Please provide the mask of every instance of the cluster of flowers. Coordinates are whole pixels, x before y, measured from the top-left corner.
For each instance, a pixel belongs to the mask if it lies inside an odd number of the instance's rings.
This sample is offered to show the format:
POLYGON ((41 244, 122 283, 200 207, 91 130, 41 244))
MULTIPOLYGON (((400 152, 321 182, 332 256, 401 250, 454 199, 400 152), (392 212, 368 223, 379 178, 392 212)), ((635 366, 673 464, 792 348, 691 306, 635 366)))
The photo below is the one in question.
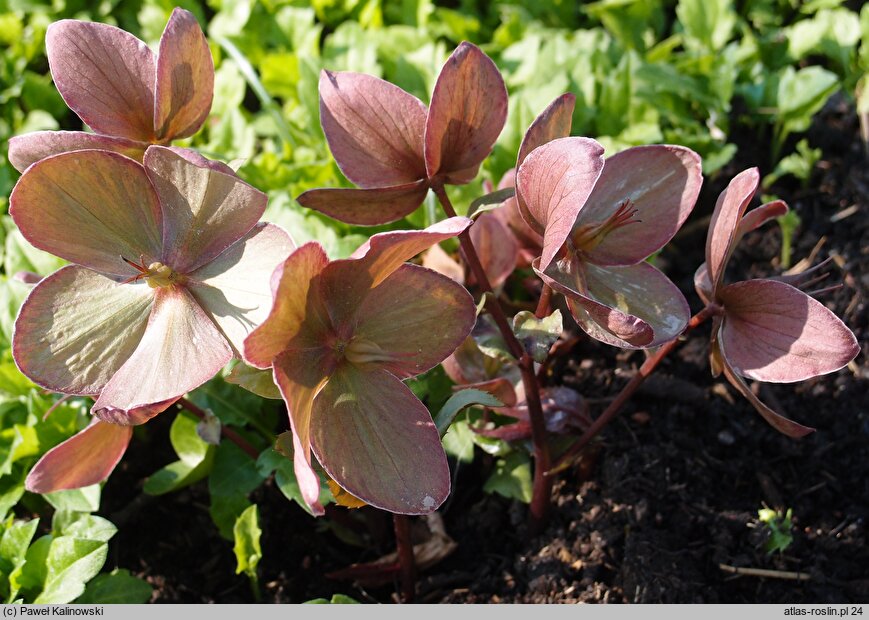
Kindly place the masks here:
MULTIPOLYGON (((54 81, 67 104, 94 132, 36 132, 10 141, 10 160, 23 174, 11 195, 11 216, 29 242, 72 263, 35 284, 16 321, 12 352, 21 371, 38 384, 55 392, 95 396, 92 424, 45 455, 30 472, 26 486, 37 493, 79 487, 105 480, 127 449, 134 425, 142 424, 215 375, 234 357, 271 372, 288 409, 293 436, 295 472, 305 501, 318 514, 320 482, 311 457, 346 491, 370 504, 396 513, 419 514, 434 511, 450 493, 447 461, 429 412, 402 382, 443 362, 466 340, 476 321, 475 304, 453 269, 451 278, 406 260, 468 230, 495 282, 501 283, 524 260, 550 288, 563 294, 578 325, 592 337, 622 348, 651 348, 679 337, 689 321, 688 305, 676 286, 645 260, 673 237, 693 209, 702 183, 700 159, 691 149, 675 146, 635 147, 603 160, 603 148, 593 139, 569 137, 574 98, 560 96, 532 123, 520 148, 517 165, 500 183, 516 194, 475 221, 455 216, 422 230, 378 233, 346 260, 331 261, 317 242, 297 248, 285 230, 259 221, 268 198, 224 165, 170 143, 198 132, 210 110, 215 72, 206 39, 191 13, 176 8, 154 53, 134 36, 111 26, 67 20, 51 25, 45 42, 54 81)), ((473 180, 506 121, 507 91, 495 64, 476 47, 465 42, 446 60, 428 106, 392 84, 368 75, 324 71, 320 81, 321 123, 340 170, 360 189, 317 189, 299 196, 300 203, 348 223, 371 225, 397 221, 417 209, 429 191, 473 180)), ((714 316, 711 360, 777 430, 796 437, 812 430, 771 411, 752 394, 742 377, 784 383, 841 369, 858 351, 853 334, 825 307, 785 280, 753 280, 724 285, 725 265, 741 235, 787 210, 779 201, 744 214, 759 184, 756 169, 737 175, 718 200, 707 243, 706 262, 697 273, 697 290, 714 316)), ((460 365, 453 359, 451 375, 464 382, 497 380, 492 376, 463 380, 460 365)))

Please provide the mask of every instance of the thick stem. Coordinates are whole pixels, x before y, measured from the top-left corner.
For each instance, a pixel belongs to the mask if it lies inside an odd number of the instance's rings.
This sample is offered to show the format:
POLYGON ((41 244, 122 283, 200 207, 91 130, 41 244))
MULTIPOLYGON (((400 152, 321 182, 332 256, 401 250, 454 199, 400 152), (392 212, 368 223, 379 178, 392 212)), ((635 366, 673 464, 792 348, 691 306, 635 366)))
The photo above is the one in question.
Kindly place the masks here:
POLYGON ((535 312, 536 318, 541 319, 549 315, 550 313, 550 305, 553 292, 551 288, 548 285, 544 284, 541 292, 541 296, 535 312))
MULTIPOLYGON (((604 411, 572 446, 561 456, 552 468, 545 473, 549 477, 569 466, 579 452, 607 426, 616 416, 627 401, 667 355, 678 346, 680 339, 676 338, 660 347, 653 355, 646 359, 637 372, 604 411)), ((686 334, 720 310, 714 306, 708 306, 691 318, 682 335, 686 334)))
MULTIPOLYGON (((234 430, 224 425, 221 425, 221 433, 225 438, 234 443, 254 459, 257 460, 259 456, 259 452, 245 439, 234 430)), ((181 398, 176 403, 179 408, 189 412, 201 420, 206 418, 206 412, 186 398, 181 398)))
MULTIPOLYGON (((526 395, 534 449, 535 469, 532 499, 530 507, 530 531, 532 535, 537 533, 542 527, 546 520, 551 500, 552 479, 544 474, 549 470, 551 462, 540 398, 539 386, 534 370, 533 361, 516 337, 496 297, 470 237, 469 231, 465 230, 459 237, 462 256, 472 272, 478 284, 486 295, 486 305, 512 355, 517 359, 526 395)), ((448 216, 453 218, 457 215, 443 185, 437 185, 432 188, 448 216)))
POLYGON ((416 570, 413 545, 411 537, 409 517, 405 515, 393 514, 393 521, 400 569, 401 591, 401 599, 403 603, 413 603, 415 595, 416 570))

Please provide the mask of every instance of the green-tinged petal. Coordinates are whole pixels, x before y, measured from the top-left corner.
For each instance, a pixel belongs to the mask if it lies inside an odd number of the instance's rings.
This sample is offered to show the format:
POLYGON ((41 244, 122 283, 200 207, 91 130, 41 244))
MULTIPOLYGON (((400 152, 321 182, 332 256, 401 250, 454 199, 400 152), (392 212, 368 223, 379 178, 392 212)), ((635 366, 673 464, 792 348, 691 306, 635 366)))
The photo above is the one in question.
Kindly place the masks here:
POLYGON ((705 256, 710 275, 709 279, 712 284, 713 295, 716 296, 723 280, 726 266, 735 245, 739 223, 758 187, 760 179, 758 168, 751 168, 742 172, 732 179, 726 188, 718 197, 710 224, 706 243, 705 256))
POLYGON ((349 72, 332 72, 325 70, 321 73, 319 85, 321 123, 332 154, 345 176, 359 187, 367 188, 406 184, 424 178, 426 171, 423 156, 423 142, 427 109, 420 100, 390 83, 373 76, 349 72))
POLYGON ((279 356, 274 363, 274 379, 288 408, 293 438, 294 456, 294 469, 303 499, 315 515, 323 515, 323 508, 319 501, 320 489, 319 477, 311 466, 311 420, 314 401, 334 370, 336 362, 331 350, 322 348, 288 351, 279 356))
POLYGON ((162 411, 187 392, 201 385, 214 376, 232 357, 232 351, 226 340, 188 291, 180 287, 172 286, 157 289, 154 307, 139 346, 105 386, 93 407, 93 413, 102 420, 118 424, 141 424, 162 411))
POLYGON ((118 138, 83 132, 73 131, 39 131, 13 137, 9 140, 9 151, 8 156, 10 163, 21 173, 32 164, 53 155, 78 150, 94 149, 114 151, 140 161, 147 144, 123 138, 118 138))
POLYGON ((189 158, 169 148, 152 145, 146 152, 144 158, 145 169, 159 197, 163 213, 163 253, 161 262, 181 273, 188 273, 206 264, 250 231, 257 222, 265 209, 267 198, 265 194, 242 181, 236 176, 216 169, 212 166, 195 165, 189 158))
POLYGON ((271 279, 276 267, 290 255, 295 247, 289 236, 283 229, 271 224, 261 223, 245 236, 203 267, 189 274, 187 286, 203 308, 214 320, 239 356, 244 347, 244 340, 256 326, 260 325, 269 314, 272 304, 271 279))
POLYGON ((816 429, 802 425, 783 416, 766 405, 755 395, 744 380, 730 365, 728 361, 728 354, 721 339, 719 338, 722 365, 722 369, 726 378, 754 407, 757 411, 773 428, 786 435, 793 438, 798 438, 813 433, 816 429))
POLYGON ((610 231, 598 245, 587 253, 590 260, 597 264, 612 265, 628 265, 637 263, 662 248, 679 229, 694 207, 702 184, 701 160, 698 154, 688 148, 666 145, 653 145, 630 148, 606 159, 602 173, 576 221, 575 227, 605 223, 627 199, 631 208, 636 210, 633 222, 610 231))
POLYGON ((20 370, 38 384, 52 391, 77 394, 97 394, 136 349, 145 331, 154 298, 154 291, 144 284, 120 284, 85 268, 72 265, 63 268, 43 280, 33 289, 19 312, 13 338, 13 353, 20 370))
POLYGON ((300 204, 308 208, 316 210, 342 222, 360 225, 375 225, 393 222, 409 215, 423 203, 429 188, 424 179, 407 184, 380 188, 358 189, 331 188, 309 190, 300 195, 297 199, 300 204))
POLYGON ((46 32, 46 50, 53 79, 66 104, 97 133, 147 142, 153 141, 155 64, 152 52, 141 40, 115 26, 72 20, 61 20, 51 25, 46 32))
POLYGON ((433 93, 425 130, 425 164, 429 180, 439 176, 446 184, 462 184, 470 182, 476 175, 482 161, 488 156, 504 125, 507 114, 507 92, 502 76, 492 60, 473 44, 464 41, 449 57, 437 78, 433 93))
POLYGON ((372 363, 402 378, 415 376, 437 365, 455 350, 470 332, 475 322, 476 309, 472 298, 465 288, 447 277, 423 267, 407 264, 402 266, 367 295, 357 313, 357 326, 353 336, 372 342, 383 351, 383 361, 372 360, 372 363))
POLYGON ((207 41, 195 17, 188 11, 175 7, 161 38, 156 67, 154 126, 157 139, 169 140, 191 136, 200 128, 211 108, 214 80, 214 67, 207 41))
POLYGON ((737 374, 761 381, 786 383, 799 381, 836 371, 852 360, 861 349, 853 333, 825 306, 805 293, 787 284, 772 280, 759 279, 735 283, 720 289, 719 295, 726 313, 721 333, 721 345, 732 368, 737 374))
POLYGON ((319 336, 324 333, 328 323, 328 317, 324 308, 316 278, 330 261, 319 243, 311 242, 300 247, 275 269, 271 281, 273 304, 266 319, 244 340, 243 356, 246 362, 259 369, 271 367, 275 358, 290 347, 290 342, 304 340, 306 346, 315 346, 323 343, 319 336))
POLYGON ((311 418, 311 439, 314 452, 324 469, 336 482, 353 495, 376 507, 398 514, 425 514, 433 512, 446 499, 450 489, 450 472, 437 430, 427 409, 400 380, 382 369, 364 373, 347 364, 334 373, 316 398, 311 418))
POLYGON ((141 165, 121 154, 105 151, 89 150, 59 154, 40 161, 30 167, 18 181, 10 198, 10 213, 23 234, 35 247, 101 272, 127 277, 137 273, 121 257, 137 262, 143 256, 146 264, 159 258, 161 250, 161 211, 156 194, 141 165))
POLYGON ((95 420, 91 425, 45 453, 28 474, 25 484, 27 490, 36 493, 49 493, 62 490, 82 488, 101 482, 109 476, 125 452, 132 436, 132 427, 120 426, 95 420))

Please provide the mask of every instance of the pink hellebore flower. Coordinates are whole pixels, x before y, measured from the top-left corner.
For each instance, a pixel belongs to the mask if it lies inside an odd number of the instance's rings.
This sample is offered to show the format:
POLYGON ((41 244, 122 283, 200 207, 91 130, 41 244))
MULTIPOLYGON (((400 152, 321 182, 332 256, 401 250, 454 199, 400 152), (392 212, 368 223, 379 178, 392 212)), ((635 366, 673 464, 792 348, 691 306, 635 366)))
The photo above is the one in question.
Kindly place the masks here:
POLYGON ((713 319, 710 362, 715 377, 723 372, 731 384, 749 401, 771 426, 790 437, 800 437, 814 431, 783 416, 764 405, 750 389, 742 377, 768 382, 785 383, 796 382, 838 370, 854 358, 860 350, 855 336, 829 309, 802 291, 782 281, 770 279, 758 279, 724 284, 725 269, 734 248, 744 234, 787 212, 788 208, 782 201, 768 203, 744 215, 759 185, 759 172, 752 167, 736 176, 718 198, 706 242, 706 261, 695 274, 695 287, 705 303, 719 306, 719 312, 713 319))
POLYGON ((9 160, 16 169, 23 172, 29 165, 51 155, 81 149, 101 149, 119 152, 141 161, 145 149, 151 144, 167 145, 173 140, 191 136, 199 130, 210 110, 213 93, 214 71, 212 58, 205 38, 193 14, 177 7, 173 12, 160 40, 157 56, 141 41, 127 32, 109 25, 71 20, 62 20, 51 25, 46 32, 46 48, 51 71, 55 84, 66 103, 95 133, 60 131, 42 131, 12 138, 9 147, 9 160))
POLYGON ((372 505, 398 514, 423 514, 433 512, 447 497, 450 487, 449 470, 438 432, 428 410, 401 381, 430 369, 447 357, 469 333, 475 321, 474 301, 463 287, 430 269, 403 263, 423 250, 466 229, 471 222, 465 218, 452 218, 420 231, 399 231, 376 234, 349 259, 330 262, 320 245, 313 242, 300 247, 276 270, 272 281, 274 304, 268 318, 245 340, 244 359, 257 368, 271 368, 288 408, 294 440, 294 467, 302 495, 315 514, 324 513, 319 501, 319 480, 311 465, 311 450, 329 476, 352 495, 372 505))
POLYGON ((627 348, 652 348, 677 337, 688 323, 689 307, 680 291, 666 276, 643 260, 663 247, 681 226, 695 205, 702 181, 700 157, 685 147, 662 145, 633 147, 604 160, 602 147, 592 139, 567 137, 554 139, 531 151, 518 168, 517 195, 520 211, 533 229, 544 234, 542 256, 532 266, 547 285, 564 294, 575 320, 590 336, 612 345, 627 348))
POLYGON ((269 284, 274 267, 293 250, 293 242, 283 230, 270 224, 256 224, 266 207, 267 196, 238 179, 229 168, 182 149, 152 146, 144 154, 144 166, 115 152, 92 150, 73 151, 46 158, 29 167, 12 191, 10 213, 23 234, 35 246, 72 262, 36 285, 23 304, 15 324, 12 353, 21 372, 46 389, 67 394, 98 395, 92 411, 97 422, 47 453, 28 475, 27 488, 38 493, 83 486, 105 479, 120 459, 131 436, 131 426, 143 423, 213 376, 241 349, 245 336, 267 315, 271 300, 269 284))
POLYGON ((430 187, 441 184, 466 184, 476 176, 480 165, 491 150, 506 121, 507 93, 503 80, 495 64, 476 46, 464 41, 450 56, 437 79, 429 108, 418 99, 389 82, 365 74, 323 71, 319 82, 321 123, 331 151, 344 175, 362 189, 318 189, 303 193, 298 199, 301 204, 348 223, 367 225, 382 224, 404 218, 421 205, 430 187))

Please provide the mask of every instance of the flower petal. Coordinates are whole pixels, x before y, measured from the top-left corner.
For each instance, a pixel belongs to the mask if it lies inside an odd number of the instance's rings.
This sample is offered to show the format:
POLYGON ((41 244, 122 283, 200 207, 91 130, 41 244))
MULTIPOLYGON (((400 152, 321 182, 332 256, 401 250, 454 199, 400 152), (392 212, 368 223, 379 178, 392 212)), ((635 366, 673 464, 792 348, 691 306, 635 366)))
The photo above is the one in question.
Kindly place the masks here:
POLYGON ((482 161, 488 156, 504 125, 507 113, 507 92, 502 76, 493 61, 473 44, 464 41, 449 57, 437 78, 425 127, 425 165, 429 180, 437 176, 446 184, 462 184, 470 182, 476 175, 482 161))
POLYGON ((327 319, 316 278, 330 261, 319 243, 311 242, 300 247, 275 269, 271 279, 273 304, 266 319, 244 340, 244 359, 248 363, 260 369, 271 367, 274 360, 301 335, 305 340, 305 326, 313 330, 313 337, 307 339, 306 346, 315 346, 320 340, 317 336, 325 327, 322 321, 327 319))
POLYGON ((186 157, 167 147, 150 146, 144 157, 145 169, 158 194, 163 211, 163 251, 162 262, 180 273, 188 273, 208 263, 251 230, 265 210, 267 196, 233 175, 222 172, 210 166, 200 166, 193 163, 186 157))
POLYGON ((711 281, 709 279, 709 272, 706 264, 704 261, 695 272, 694 281, 695 289, 702 301, 707 305, 713 301, 713 294, 711 281))
POLYGON ((724 348, 723 339, 719 339, 721 355, 721 359, 723 363, 723 372, 728 380, 754 407, 758 412, 773 428, 786 435, 793 438, 798 438, 813 433, 816 429, 802 425, 789 419, 774 411, 761 401, 751 390, 747 384, 731 366, 728 362, 728 354, 724 348))
POLYGON ((155 62, 152 52, 141 40, 118 28, 109 25, 71 20, 62 20, 51 24, 46 33, 46 49, 53 80, 67 105, 88 125, 97 133, 145 142, 153 141, 155 62))
POLYGON ((684 147, 664 145, 654 145, 629 148, 607 159, 599 179, 576 221, 576 225, 602 223, 612 216, 627 198, 637 211, 636 222, 612 230, 598 246, 588 252, 588 259, 599 265, 628 265, 638 263, 661 248, 674 236, 694 207, 702 184, 701 159, 695 152, 684 147))
POLYGON ((187 392, 201 385, 214 376, 232 357, 232 351, 225 339, 202 309, 183 287, 156 288, 156 300, 143 337, 137 348, 106 385, 93 407, 92 413, 103 421, 126 425, 143 423, 169 406, 187 392))
POLYGON ((425 178, 425 164, 423 158, 423 141, 427 109, 421 101, 393 84, 370 75, 348 72, 332 72, 323 70, 319 81, 321 124, 331 151, 340 169, 351 182, 364 188, 407 184, 425 178))
POLYGON ((720 290, 720 297, 725 306, 726 316, 721 335, 722 348, 727 352, 728 361, 736 373, 759 381, 790 383, 829 373, 841 368, 854 358, 860 349, 854 334, 824 305, 788 284, 772 280, 750 280, 729 285, 720 290))
POLYGON ((776 200, 771 202, 764 204, 746 213, 740 220, 737 230, 737 237, 733 245, 747 233, 753 231, 771 220, 786 215, 789 209, 786 203, 781 200, 776 200))
POLYGON ((526 206, 531 218, 541 224, 545 230, 542 257, 540 269, 546 269, 567 240, 579 215, 592 191, 604 166, 602 145, 589 138, 560 138, 541 146, 528 155, 519 168, 516 179, 517 194, 526 206))
POLYGON ((69 394, 98 394, 135 350, 143 336, 155 293, 145 285, 123 285, 82 267, 70 264, 44 279, 31 292, 21 308, 15 324, 13 340, 13 355, 20 370, 38 384, 49 390, 69 394))
POLYGON ((411 183, 388 187, 364 189, 340 189, 336 188, 307 190, 296 199, 303 206, 318 211, 342 222, 360 225, 375 225, 393 222, 409 215, 421 205, 429 189, 425 180, 419 180, 411 183))
POLYGON ((464 284, 465 280, 464 267, 437 244, 432 246, 423 253, 421 263, 423 267, 430 269, 448 277, 459 284, 464 284))
POLYGON ((132 436, 132 428, 94 420, 88 427, 46 452, 31 470, 26 479, 25 488, 32 493, 48 493, 68 489, 76 489, 101 482, 109 476, 125 452, 132 436))
POLYGON ((723 279, 726 265, 729 259, 736 241, 737 228, 748 205, 756 192, 760 180, 758 168, 749 168, 733 178, 717 200, 710 225, 706 243, 705 255, 713 291, 717 295, 723 279))
POLYGON ((155 106, 153 124, 158 139, 167 141, 190 136, 198 131, 210 111, 213 96, 214 74, 213 60, 205 37, 194 15, 185 9, 175 8, 161 37, 156 66, 155 106))
POLYGON ((36 247, 71 261, 104 273, 128 276, 137 273, 120 258, 137 261, 143 254, 146 261, 156 260, 160 256, 161 212, 157 197, 142 167, 134 161, 119 154, 106 151, 88 150, 59 154, 40 161, 28 168, 15 187, 10 198, 10 213, 26 239, 36 247))
POLYGON ((679 336, 687 324, 690 314, 688 305, 678 288, 662 273, 647 263, 621 267, 601 267, 586 263, 572 265, 565 261, 559 261, 544 273, 534 268, 547 284, 566 295, 572 313, 580 326, 592 337, 612 345, 624 348, 647 348, 657 346, 679 336))
POLYGON ((492 286, 500 287, 516 267, 519 249, 516 239, 504 223, 491 213, 485 213, 478 217, 470 230, 470 236, 485 272, 492 286))
POLYGON ((357 325, 353 335, 369 340, 379 346, 393 360, 378 365, 401 378, 413 377, 437 365, 455 350, 469 334, 475 323, 476 311, 473 299, 464 287, 445 276, 425 268, 406 263, 370 292, 365 298, 356 314, 357 325))
POLYGON ((315 515, 321 515, 325 512, 319 501, 320 487, 319 478, 311 465, 311 418, 314 401, 318 394, 322 390, 335 367, 335 359, 326 348, 284 352, 274 362, 274 379, 280 390, 288 410, 293 435, 294 459, 294 471, 304 500, 315 515))
MULTIPOLYGON (((566 93, 557 98, 539 115, 535 119, 526 132, 521 143, 517 159, 517 168, 533 150, 555 139, 567 137, 571 134, 572 118, 576 97, 570 93, 566 93)), ((519 197, 514 197, 516 207, 524 220, 533 231, 541 235, 545 232, 543 224, 537 221, 519 197)))
POLYGON ((269 314, 272 306, 271 279, 276 267, 290 255, 295 247, 288 234, 281 228, 272 224, 260 223, 245 236, 210 262, 187 276, 189 290, 217 325, 239 356, 244 347, 244 340, 254 328, 262 323, 269 314))
POLYGON ((326 472, 342 487, 355 496, 376 507, 398 514, 427 514, 433 512, 448 496, 450 488, 450 472, 437 430, 427 409, 400 380, 382 369, 364 373, 348 365, 338 369, 316 398, 311 418, 311 439, 314 452, 326 472))
POLYGON ((14 137, 9 140, 9 162, 21 173, 32 164, 53 155, 76 150, 94 149, 114 151, 140 161, 147 145, 143 143, 123 138, 117 138, 84 132, 68 131, 40 131, 14 137))
POLYGON ((408 260, 437 243, 461 234, 472 222, 469 218, 455 217, 441 221, 423 230, 385 232, 374 235, 354 252, 350 259, 334 261, 325 268, 322 275, 322 289, 324 298, 328 300, 328 312, 334 326, 339 330, 351 331, 358 308, 371 289, 375 288, 408 260))

